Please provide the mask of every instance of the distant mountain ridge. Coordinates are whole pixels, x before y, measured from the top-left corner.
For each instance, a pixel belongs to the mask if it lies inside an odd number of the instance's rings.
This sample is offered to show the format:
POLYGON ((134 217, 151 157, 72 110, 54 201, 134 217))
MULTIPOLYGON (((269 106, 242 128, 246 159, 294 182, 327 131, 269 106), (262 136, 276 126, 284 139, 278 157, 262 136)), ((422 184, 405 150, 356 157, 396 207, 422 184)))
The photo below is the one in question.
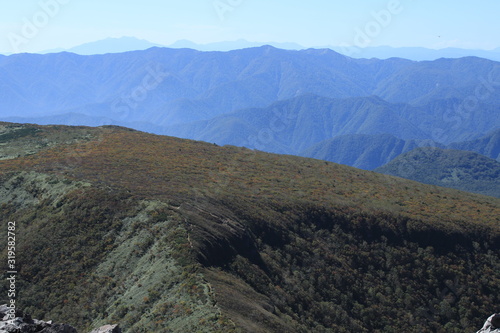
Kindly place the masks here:
POLYGON ((430 61, 442 58, 460 58, 473 56, 492 60, 496 61, 500 61, 500 48, 496 48, 491 50, 479 50, 471 49, 451 48, 433 49, 421 47, 400 47, 378 46, 364 48, 350 47, 337 47, 333 46, 332 49, 348 56, 355 58, 370 58, 387 59, 395 57, 400 58, 409 59, 417 61, 430 61))
POLYGON ((83 44, 67 49, 56 49, 39 52, 42 54, 64 52, 69 52, 81 55, 92 55, 112 53, 118 53, 142 50, 145 50, 152 47, 162 47, 162 45, 150 42, 149 41, 132 37, 121 37, 119 38, 109 38, 83 44))
POLYGON ((391 135, 386 134, 380 135, 361 135, 357 134, 340 136, 321 142, 298 154, 301 156, 315 158, 352 166, 367 170, 372 170, 382 166, 402 154, 418 148, 434 147, 474 152, 495 160, 500 161, 500 129, 497 129, 482 137, 476 140, 471 141, 457 142, 445 145, 429 140, 403 140, 391 135))
POLYGON ((488 157, 496 160, 500 163, 500 129, 497 129, 476 140, 464 142, 450 144, 449 147, 451 149, 471 151, 484 155, 488 157))
MULTIPOLYGON (((287 99, 310 93, 331 98, 362 97, 376 95, 389 102, 426 104, 438 98, 457 99, 458 106, 462 99, 474 93, 482 77, 487 78, 497 66, 496 62, 475 58, 468 58, 418 63, 400 59, 378 60, 354 60, 329 50, 284 51, 268 46, 222 53, 216 52, 203 52, 185 49, 172 49, 156 48, 128 53, 86 56, 65 53, 42 55, 23 54, 1 58, 0 67, 2 90, 0 104, 3 117, 13 116, 54 115, 70 112, 103 116, 103 110, 108 118, 130 121, 143 120, 165 125, 206 119, 240 109, 252 107, 266 107, 275 101, 287 99), (402 86, 400 82, 412 83, 402 86)), ((486 101, 493 105, 500 103, 500 95, 491 94, 486 101)))
POLYGON ((423 146, 443 146, 435 142, 426 140, 403 140, 389 134, 368 135, 366 134, 347 134, 323 141, 299 153, 300 156, 309 157, 352 166, 358 168, 368 170, 372 170, 388 163, 398 156, 404 153, 423 146))
MULTIPOLYGON (((309 48, 296 43, 274 42, 270 41, 266 42, 250 42, 244 39, 203 44, 196 43, 188 40, 179 40, 174 43, 167 45, 162 45, 145 40, 128 36, 130 37, 111 38, 90 42, 67 49, 61 48, 39 52, 40 53, 70 52, 82 55, 86 55, 112 53, 125 52, 140 50, 144 50, 151 47, 188 48, 203 51, 221 51, 223 52, 248 48, 259 47, 266 45, 288 50, 304 50, 309 48)), ((360 48, 353 46, 348 46, 344 47, 328 45, 329 46, 316 46, 312 48, 323 49, 328 48, 347 56, 355 58, 376 58, 380 59, 401 58, 419 61, 429 61, 436 60, 440 58, 459 58, 472 56, 479 57, 496 61, 500 61, 500 47, 495 49, 487 50, 451 48, 433 49, 421 47, 401 47, 379 46, 360 48)))
POLYGON ((166 134, 181 137, 217 143, 221 145, 228 144, 242 146, 277 153, 288 153, 297 154, 312 145, 327 139, 341 135, 350 134, 379 134, 390 133, 408 139, 425 139, 427 135, 413 124, 398 116, 394 106, 377 97, 366 97, 342 99, 331 99, 314 95, 304 95, 292 99, 274 103, 269 107, 257 109, 247 109, 213 118, 209 120, 174 126, 166 128, 166 134))
POLYGON ((444 148, 453 143, 465 143, 453 148, 474 150, 496 159, 499 155, 496 137, 482 139, 485 135, 500 128, 500 94, 496 93, 500 85, 499 62, 473 57, 419 62, 395 58, 384 60, 350 58, 328 49, 284 50, 268 46, 225 52, 205 52, 188 49, 150 48, 146 50, 85 56, 67 52, 43 55, 23 54, 0 57, 0 118, 7 121, 80 125, 121 125, 153 133, 173 135, 225 145, 236 145, 277 153, 303 155, 372 169, 386 163, 399 154, 429 141, 430 145, 444 148))
MULTIPOLYGON (((216 143, 222 145, 237 145, 270 152, 294 154, 336 162, 371 170, 388 162, 399 154, 421 146, 445 147, 446 143, 441 143, 434 139, 433 133, 441 129, 441 135, 435 138, 447 137, 447 141, 465 142, 471 138, 477 139, 483 135, 474 134, 474 129, 484 128, 486 133, 488 129, 500 127, 500 122, 496 117, 497 107, 484 106, 470 115, 478 120, 473 123, 464 123, 461 133, 456 131, 444 120, 450 106, 457 102, 453 99, 433 102, 429 105, 413 107, 405 104, 389 103, 377 97, 365 97, 342 99, 331 99, 314 95, 305 95, 275 103, 265 108, 246 109, 201 121, 167 127, 163 133, 170 135, 216 143)), ((479 152, 483 149, 488 156, 497 151, 496 136, 489 139, 485 138, 476 144, 474 150, 479 152), (487 145, 491 148, 480 148, 487 145)))
POLYGON ((169 48, 187 48, 194 49, 200 51, 219 51, 224 52, 231 51, 248 48, 262 47, 267 45, 286 50, 303 50, 307 48, 296 43, 265 42, 250 42, 243 39, 238 40, 234 41, 218 42, 205 44, 200 44, 187 40, 180 40, 172 44, 168 45, 169 48))

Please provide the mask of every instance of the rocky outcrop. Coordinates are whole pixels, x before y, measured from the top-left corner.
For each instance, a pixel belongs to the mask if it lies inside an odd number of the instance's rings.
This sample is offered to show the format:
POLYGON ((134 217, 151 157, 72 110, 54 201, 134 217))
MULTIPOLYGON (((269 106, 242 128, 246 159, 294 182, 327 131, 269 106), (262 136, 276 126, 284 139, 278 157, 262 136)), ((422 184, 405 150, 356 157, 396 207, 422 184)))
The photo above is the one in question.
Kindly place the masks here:
MULTIPOLYGON (((41 320, 32 319, 30 315, 18 311, 13 312, 7 305, 0 305, 0 329, 0 333, 78 333, 74 327, 66 324, 53 324, 51 320, 46 322, 41 320)), ((116 325, 107 325, 89 332, 92 333, 121 333, 121 329, 116 325)))
POLYGON ((492 314, 486 321, 483 326, 481 330, 480 330, 476 333, 500 333, 500 314, 492 314))
POLYGON ((89 333, 121 333, 121 329, 117 326, 119 325, 106 325, 92 331, 89 333))

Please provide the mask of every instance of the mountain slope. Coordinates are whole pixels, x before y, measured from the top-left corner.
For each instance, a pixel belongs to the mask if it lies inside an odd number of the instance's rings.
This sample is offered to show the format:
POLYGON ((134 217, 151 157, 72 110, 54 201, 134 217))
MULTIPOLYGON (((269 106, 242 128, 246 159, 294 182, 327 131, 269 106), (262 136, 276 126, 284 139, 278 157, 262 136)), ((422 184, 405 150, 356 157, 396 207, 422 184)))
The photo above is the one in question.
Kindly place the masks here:
MULTIPOLYGON (((414 62, 402 68, 387 79, 379 82, 373 94, 392 102, 406 102, 424 104, 436 99, 448 99, 455 98, 461 100, 472 98, 475 104, 477 98, 480 102, 487 101, 492 104, 499 104, 500 98, 494 91, 498 88, 497 79, 500 73, 494 62, 484 59, 472 57, 456 59, 440 59, 433 61, 414 62)), ((465 114, 471 110, 464 110, 465 114)))
POLYGON ((448 145, 444 145, 428 140, 423 141, 415 140, 402 140, 390 135, 343 135, 321 142, 298 154, 301 156, 315 158, 352 166, 367 170, 372 170, 388 163, 401 154, 405 153, 417 148, 434 147, 475 152, 498 161, 500 152, 500 130, 496 130, 477 140, 452 143, 448 145))
POLYGON ((367 95, 361 84, 364 80, 355 81, 342 72, 344 66, 348 66, 356 77, 362 77, 362 70, 346 58, 331 51, 287 51, 266 47, 224 53, 154 48, 144 51, 93 56, 80 56, 66 53, 42 55, 15 55, 6 57, 0 66, 8 85, 19 86, 15 92, 32 103, 25 110, 11 107, 16 105, 8 99, 2 101, 1 109, 5 112, 3 116, 14 116, 38 114, 44 115, 69 112, 79 112, 94 116, 96 112, 83 106, 108 107, 108 117, 115 118, 124 108, 129 113, 126 120, 147 119, 162 124, 189 120, 206 119, 207 115, 188 115, 194 110, 189 106, 194 103, 197 110, 202 106, 205 113, 212 116, 241 108, 265 106, 279 99, 290 98, 306 88, 317 93, 333 96, 367 95), (324 73, 319 78, 315 73, 324 73))
POLYGON ((314 158, 347 165, 366 170, 372 170, 386 164, 398 156, 404 153, 425 145, 437 146, 437 143, 412 140, 402 140, 388 134, 373 135, 357 134, 352 135, 346 135, 338 136, 332 139, 326 140, 312 146, 299 154, 301 156, 314 158))
POLYGON ((248 109, 220 116, 206 121, 202 121, 184 125, 173 126, 166 129, 165 134, 216 143, 221 145, 228 144, 240 146, 278 153, 297 154, 313 145, 336 136, 348 134, 384 134, 388 133, 406 139, 424 139, 427 135, 411 123, 399 117, 397 107, 376 97, 341 99, 332 99, 311 95, 306 95, 276 103, 268 107, 260 109, 248 109))
MULTIPOLYGON (((207 120, 167 127, 163 130, 163 134, 215 143, 223 145, 227 144, 257 149, 275 153, 300 154, 318 144, 326 140, 335 140, 339 136, 358 134, 380 136, 384 133, 406 141, 415 149, 418 145, 410 140, 427 140, 433 146, 444 143, 476 139, 492 129, 500 127, 500 120, 496 117, 498 106, 483 105, 474 112, 470 113, 468 122, 455 117, 452 122, 448 117, 450 109, 459 108, 460 102, 456 99, 435 101, 427 105, 413 107, 407 104, 397 104, 389 103, 375 96, 343 99, 332 99, 308 94, 278 102, 264 108, 245 109, 215 117, 207 120)), ((366 136, 357 138, 365 138, 364 142, 353 142, 354 146, 360 146, 358 153, 363 156, 362 146, 369 150, 375 149, 372 142, 368 142, 366 136)), ((398 155, 382 155, 380 161, 370 165, 370 169, 381 166, 398 155)), ((309 157, 313 157, 338 162, 343 161, 342 157, 305 154, 309 157)), ((384 153, 386 143, 379 137, 377 151, 384 153)), ((483 140, 476 145, 480 146, 489 144, 483 140)), ((363 164, 348 164, 352 166, 360 166, 363 164)))
POLYGON ((475 152, 496 160, 500 162, 500 129, 496 129, 483 137, 473 141, 453 143, 449 145, 449 148, 458 150, 473 151, 475 152))
POLYGON ((500 197, 500 163, 477 153, 454 150, 445 150, 437 148, 419 148, 398 157, 386 165, 376 169, 374 171, 415 180, 423 183, 454 188, 482 194, 500 197))
POLYGON ((498 199, 441 188, 316 160, 269 154, 236 147, 220 147, 210 144, 148 134, 117 127, 94 128, 54 126, 30 126, 3 123, 1 154, 6 157, 0 162, 1 206, 6 220, 17 222, 20 305, 39 318, 47 317, 84 328, 118 321, 127 331, 282 332, 381 332, 396 331, 404 327, 406 332, 463 331, 476 329, 499 301, 500 204, 498 199), (3 151, 17 146, 18 154, 3 151))

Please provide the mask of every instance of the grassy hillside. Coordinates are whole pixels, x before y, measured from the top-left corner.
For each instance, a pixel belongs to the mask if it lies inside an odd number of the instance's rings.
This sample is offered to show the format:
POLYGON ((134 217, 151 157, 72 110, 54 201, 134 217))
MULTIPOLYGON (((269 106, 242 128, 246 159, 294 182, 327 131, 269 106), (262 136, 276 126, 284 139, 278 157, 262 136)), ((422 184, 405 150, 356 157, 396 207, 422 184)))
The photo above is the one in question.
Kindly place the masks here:
POLYGON ((290 156, 273 155, 236 147, 220 147, 210 144, 142 133, 121 128, 50 127, 1 124, 9 145, 1 146, 0 177, 1 205, 5 220, 17 221, 20 289, 19 304, 37 317, 65 321, 84 329, 106 322, 120 322, 128 332, 155 331, 196 332, 400 332, 452 332, 473 331, 494 310, 499 301, 500 203, 498 199, 426 185, 322 161, 290 156), (3 151, 18 146, 19 157, 3 151), (46 139, 46 146, 35 145, 46 139))
POLYGON ((390 175, 397 176, 418 181, 423 183, 448 187, 481 194, 494 196, 500 198, 500 163, 485 156, 472 152, 447 149, 431 148, 420 148, 401 155, 386 165, 376 169, 375 171, 390 175))

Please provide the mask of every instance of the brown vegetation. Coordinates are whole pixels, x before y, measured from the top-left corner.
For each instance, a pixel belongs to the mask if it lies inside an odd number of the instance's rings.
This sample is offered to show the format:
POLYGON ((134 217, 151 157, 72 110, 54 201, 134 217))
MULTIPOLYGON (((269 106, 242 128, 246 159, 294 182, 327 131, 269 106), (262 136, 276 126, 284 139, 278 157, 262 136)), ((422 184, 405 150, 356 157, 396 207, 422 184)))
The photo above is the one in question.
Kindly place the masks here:
MULTIPOLYGON (((32 256, 52 262, 61 257, 65 258, 55 272, 25 258, 31 264, 22 271, 35 286, 41 281, 52 288, 77 281, 82 271, 91 270, 118 244, 111 231, 121 227, 124 219, 137 213, 132 207, 141 200, 154 200, 166 203, 171 208, 156 212, 149 224, 176 216, 178 227, 166 240, 174 258, 194 276, 200 274, 207 280, 223 313, 245 332, 396 332, 406 325, 405 332, 462 332, 476 328, 499 302, 500 264, 498 259, 500 239, 500 203, 498 199, 436 187, 316 160, 269 154, 236 147, 220 147, 210 144, 154 135, 113 127, 98 128, 40 127, 36 137, 66 138, 30 156, 0 161, 0 169, 4 177, 24 170, 55 175, 69 180, 89 182, 95 190, 77 191, 66 197, 68 214, 72 221, 65 231, 53 232, 60 238, 68 239, 67 255, 54 251, 47 243, 23 243, 25 254, 40 251, 48 256, 32 256), (83 130, 87 133, 85 141, 80 134, 83 130)), ((41 232, 69 222, 48 220, 25 232, 41 232)), ((16 207, 6 202, 7 216, 16 217, 16 207)), ((200 287, 197 281, 189 287, 193 296, 200 287)), ((152 295, 144 295, 140 300, 150 304, 152 295)), ((144 245, 144 252, 157 241, 153 239, 144 245)), ((110 311, 112 304, 103 305, 98 311, 110 311)), ((109 294, 116 292, 111 278, 109 294)), ((39 290, 39 295, 47 295, 47 291, 39 290)), ((79 307, 75 298, 71 307, 79 307)), ((40 307, 52 305, 37 302, 40 307)), ((81 321, 88 320, 90 311, 81 321)))

